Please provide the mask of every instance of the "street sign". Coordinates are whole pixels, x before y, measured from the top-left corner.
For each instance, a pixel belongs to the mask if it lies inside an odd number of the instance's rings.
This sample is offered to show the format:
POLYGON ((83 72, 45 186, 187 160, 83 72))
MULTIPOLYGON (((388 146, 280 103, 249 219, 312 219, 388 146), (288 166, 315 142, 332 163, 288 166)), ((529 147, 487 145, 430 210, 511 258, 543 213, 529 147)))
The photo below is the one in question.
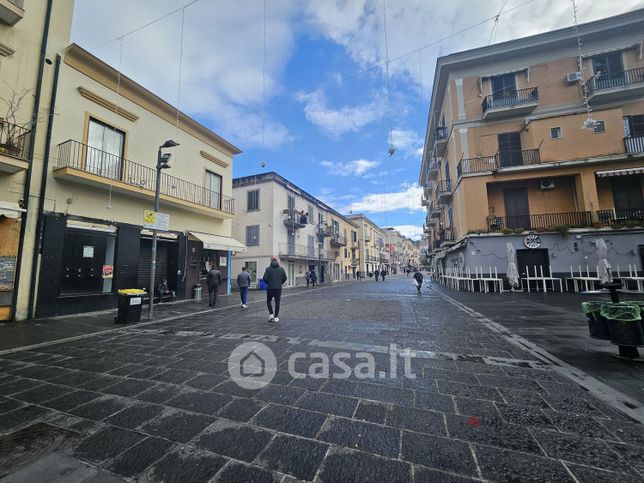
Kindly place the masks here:
POLYGON ((144 210, 143 220, 143 224, 144 228, 165 231, 169 231, 169 215, 149 210, 144 210))

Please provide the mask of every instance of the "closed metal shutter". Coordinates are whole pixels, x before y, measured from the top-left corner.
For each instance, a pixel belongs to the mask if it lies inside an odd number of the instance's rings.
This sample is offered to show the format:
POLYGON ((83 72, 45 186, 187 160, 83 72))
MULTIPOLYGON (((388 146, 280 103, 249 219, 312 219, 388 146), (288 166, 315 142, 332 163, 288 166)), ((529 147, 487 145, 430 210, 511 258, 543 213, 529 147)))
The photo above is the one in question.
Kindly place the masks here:
MULTIPOLYGON (((139 255, 139 265, 137 281, 137 288, 149 288, 149 283, 151 274, 152 246, 152 241, 149 239, 141 239, 141 243, 139 255)), ((168 279, 168 256, 169 246, 171 242, 167 242, 159 240, 157 243, 157 260, 155 278, 155 287, 164 279, 168 279)))

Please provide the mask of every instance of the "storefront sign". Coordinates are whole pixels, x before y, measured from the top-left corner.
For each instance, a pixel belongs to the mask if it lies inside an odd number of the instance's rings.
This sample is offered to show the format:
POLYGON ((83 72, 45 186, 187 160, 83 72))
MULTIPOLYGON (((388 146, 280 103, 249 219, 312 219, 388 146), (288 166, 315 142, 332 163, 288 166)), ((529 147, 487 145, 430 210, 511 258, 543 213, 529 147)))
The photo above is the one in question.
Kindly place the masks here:
POLYGON ((0 290, 7 291, 13 290, 15 266, 16 258, 9 256, 2 256, 0 259, 0 290))
POLYGON ((219 267, 223 267, 227 266, 227 257, 220 257, 219 267))
POLYGON ((83 249, 83 258, 93 258, 94 256, 94 246, 84 246, 83 249))
POLYGON ((539 236, 534 234, 529 234, 531 235, 527 235, 524 239, 524 245, 528 248, 532 249, 536 249, 540 247, 541 245, 541 241, 539 236))
POLYGON ((149 210, 144 210, 143 223, 144 228, 165 231, 169 231, 169 215, 149 210))
POLYGON ((113 265, 103 265, 102 270, 102 278, 105 279, 109 279, 113 278, 113 265))

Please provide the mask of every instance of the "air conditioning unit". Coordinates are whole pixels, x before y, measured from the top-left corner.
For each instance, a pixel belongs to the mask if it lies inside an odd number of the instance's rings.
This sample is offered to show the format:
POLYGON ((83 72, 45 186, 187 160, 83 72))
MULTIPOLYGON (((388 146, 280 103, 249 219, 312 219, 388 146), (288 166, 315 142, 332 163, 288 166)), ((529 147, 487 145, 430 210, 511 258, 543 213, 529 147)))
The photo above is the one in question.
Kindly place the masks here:
POLYGON ((582 76, 581 72, 574 72, 572 73, 568 73, 566 76, 566 84, 570 85, 581 81, 582 80, 582 76))
POLYGON ((543 190, 554 189, 555 187, 555 181, 550 179, 551 180, 541 180, 540 183, 540 188, 543 190))

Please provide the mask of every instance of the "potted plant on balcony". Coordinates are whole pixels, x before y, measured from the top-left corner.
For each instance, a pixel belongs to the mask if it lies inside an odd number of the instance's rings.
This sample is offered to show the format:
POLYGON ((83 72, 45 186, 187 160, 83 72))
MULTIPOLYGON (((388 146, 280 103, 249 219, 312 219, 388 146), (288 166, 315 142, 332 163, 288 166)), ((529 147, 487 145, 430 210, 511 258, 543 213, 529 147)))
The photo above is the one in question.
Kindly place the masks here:
POLYGON ((17 114, 23 100, 30 92, 30 90, 25 90, 19 93, 12 90, 8 98, 0 97, 0 99, 7 107, 6 113, 4 117, 0 117, 0 154, 6 154, 10 156, 17 157, 20 153, 24 138, 30 129, 31 123, 18 124, 17 119, 17 114))

